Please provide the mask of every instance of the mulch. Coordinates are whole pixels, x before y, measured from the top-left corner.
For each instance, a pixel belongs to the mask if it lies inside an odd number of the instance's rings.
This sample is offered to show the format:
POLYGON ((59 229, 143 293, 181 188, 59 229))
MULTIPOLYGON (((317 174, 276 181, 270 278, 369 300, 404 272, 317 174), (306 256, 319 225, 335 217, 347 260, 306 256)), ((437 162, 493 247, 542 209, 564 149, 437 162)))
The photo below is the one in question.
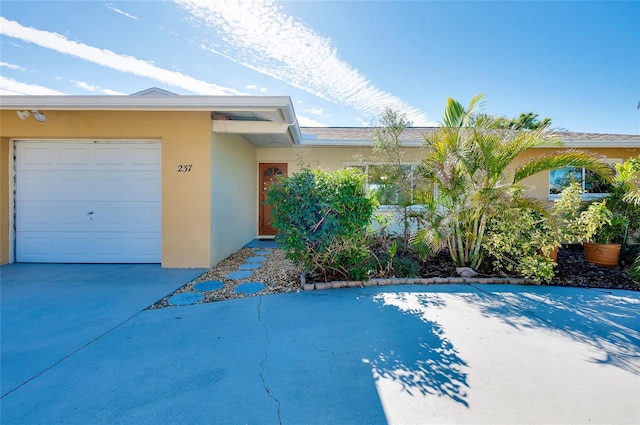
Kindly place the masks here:
MULTIPOLYGON (((621 265, 614 267, 605 267, 592 264, 584 261, 583 247, 579 245, 562 246, 559 252, 555 277, 547 285, 558 286, 581 287, 589 288, 618 289, 640 291, 640 282, 633 280, 627 273, 627 268, 631 261, 630 258, 623 259, 621 265)), ((447 252, 443 251, 437 255, 424 261, 421 268, 421 277, 449 277, 456 276, 455 268, 447 252)), ((481 277, 517 277, 505 274, 493 273, 481 268, 480 273, 481 277)))

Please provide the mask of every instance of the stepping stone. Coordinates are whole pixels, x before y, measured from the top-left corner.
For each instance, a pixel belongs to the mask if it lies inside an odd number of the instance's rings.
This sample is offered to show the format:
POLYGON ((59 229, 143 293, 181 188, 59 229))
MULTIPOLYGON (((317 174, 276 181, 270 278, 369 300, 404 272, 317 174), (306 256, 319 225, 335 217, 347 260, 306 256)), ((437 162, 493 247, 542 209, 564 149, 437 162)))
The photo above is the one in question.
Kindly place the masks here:
POLYGON ((234 289, 235 294, 236 293, 253 294, 257 293, 261 291, 265 288, 264 284, 260 282, 248 282, 237 285, 234 289))
POLYGON ((230 273, 225 276, 229 279, 233 279, 235 280, 239 279, 243 279, 251 277, 253 274, 253 272, 249 270, 239 270, 230 273))
POLYGON ((254 253, 254 254, 262 256, 263 255, 267 255, 271 254, 272 251, 270 250, 256 250, 252 252, 254 253))
POLYGON ((262 263, 244 263, 239 265, 239 269, 242 270, 251 270, 256 269, 262 267, 262 263))
POLYGON ((180 305, 180 306, 196 304, 204 298, 203 294, 191 292, 183 292, 185 293, 180 293, 173 296, 168 299, 168 302, 173 305, 180 305))
POLYGON ((250 263, 261 263, 266 261, 267 260, 265 257, 257 256, 253 256, 255 257, 250 257, 245 260, 245 262, 250 263))
POLYGON ((222 288, 224 285, 224 283, 220 281, 205 281, 194 285, 194 289, 198 290, 196 291, 204 292, 216 290, 222 288))

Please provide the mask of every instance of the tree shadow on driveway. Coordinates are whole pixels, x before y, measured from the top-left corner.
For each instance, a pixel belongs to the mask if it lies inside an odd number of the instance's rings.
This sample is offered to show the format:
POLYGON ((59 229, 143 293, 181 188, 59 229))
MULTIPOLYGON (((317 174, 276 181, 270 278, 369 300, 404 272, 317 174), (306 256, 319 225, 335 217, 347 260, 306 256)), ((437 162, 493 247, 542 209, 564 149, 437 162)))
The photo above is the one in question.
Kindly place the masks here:
POLYGON ((464 299, 479 307, 484 316, 497 318, 515 329, 540 328, 593 346, 602 354, 602 358, 591 358, 593 363, 611 365, 640 375, 640 294, 627 291, 607 291, 573 288, 545 287, 498 287, 483 285, 473 285, 482 292, 461 294, 464 299))
POLYGON ((371 366, 376 380, 390 379, 401 385, 402 390, 413 396, 416 391, 423 395, 432 395, 450 398, 456 402, 468 407, 467 395, 468 385, 467 363, 462 359, 450 340, 445 337, 443 329, 439 324, 427 319, 424 313, 426 309, 446 308, 445 301, 422 293, 402 293, 386 292, 374 296, 373 299, 387 315, 398 314, 403 316, 402 326, 397 329, 398 340, 390 340, 383 336, 372 340, 371 348, 373 355, 362 360, 371 366), (418 320, 406 320, 407 316, 418 320))

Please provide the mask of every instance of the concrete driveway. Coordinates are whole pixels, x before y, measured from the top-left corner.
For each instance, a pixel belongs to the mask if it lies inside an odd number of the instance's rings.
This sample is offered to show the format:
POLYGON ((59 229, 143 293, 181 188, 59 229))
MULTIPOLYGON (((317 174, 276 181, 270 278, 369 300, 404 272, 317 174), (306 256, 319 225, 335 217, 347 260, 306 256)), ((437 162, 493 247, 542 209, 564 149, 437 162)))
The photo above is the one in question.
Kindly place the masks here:
POLYGON ((2 267, 2 424, 54 423, 59 424, 384 424, 450 423, 455 424, 614 424, 640 424, 640 293, 563 288, 495 285, 390 286, 327 290, 254 297, 216 303, 142 311, 146 307, 192 278, 187 271, 157 270, 158 275, 175 272, 157 291, 137 289, 138 279, 116 284, 125 277, 109 279, 109 265, 94 275, 59 275, 54 266, 48 275, 49 287, 37 278, 20 287, 20 274, 37 272, 39 265, 2 267))

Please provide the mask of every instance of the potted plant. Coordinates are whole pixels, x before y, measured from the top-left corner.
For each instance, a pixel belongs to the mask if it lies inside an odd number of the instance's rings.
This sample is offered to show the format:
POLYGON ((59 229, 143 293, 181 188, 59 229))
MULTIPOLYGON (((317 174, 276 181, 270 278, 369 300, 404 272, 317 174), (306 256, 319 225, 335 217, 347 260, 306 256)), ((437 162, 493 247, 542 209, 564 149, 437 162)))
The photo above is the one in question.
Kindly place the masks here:
POLYGON ((605 201, 592 202, 586 209, 583 209, 582 194, 583 192, 580 183, 573 183, 561 191, 559 199, 555 200, 549 219, 550 225, 554 231, 555 241, 558 247, 562 243, 572 244, 585 243, 591 241, 597 233, 605 225, 611 222, 611 213, 607 207, 605 201))
POLYGON ((628 224, 628 220, 624 217, 618 214, 613 214, 607 209, 610 217, 590 239, 584 243, 584 253, 586 261, 598 265, 610 267, 614 267, 618 265, 620 253, 628 224))
POLYGON ((634 201, 632 194, 637 191, 640 180, 640 162, 638 158, 633 158, 619 164, 615 164, 615 172, 609 188, 609 193, 606 199, 606 205, 611 214, 610 220, 601 227, 585 245, 585 257, 586 261, 605 266, 617 266, 620 255, 626 249, 628 237, 637 233, 640 226, 640 204, 634 201))

